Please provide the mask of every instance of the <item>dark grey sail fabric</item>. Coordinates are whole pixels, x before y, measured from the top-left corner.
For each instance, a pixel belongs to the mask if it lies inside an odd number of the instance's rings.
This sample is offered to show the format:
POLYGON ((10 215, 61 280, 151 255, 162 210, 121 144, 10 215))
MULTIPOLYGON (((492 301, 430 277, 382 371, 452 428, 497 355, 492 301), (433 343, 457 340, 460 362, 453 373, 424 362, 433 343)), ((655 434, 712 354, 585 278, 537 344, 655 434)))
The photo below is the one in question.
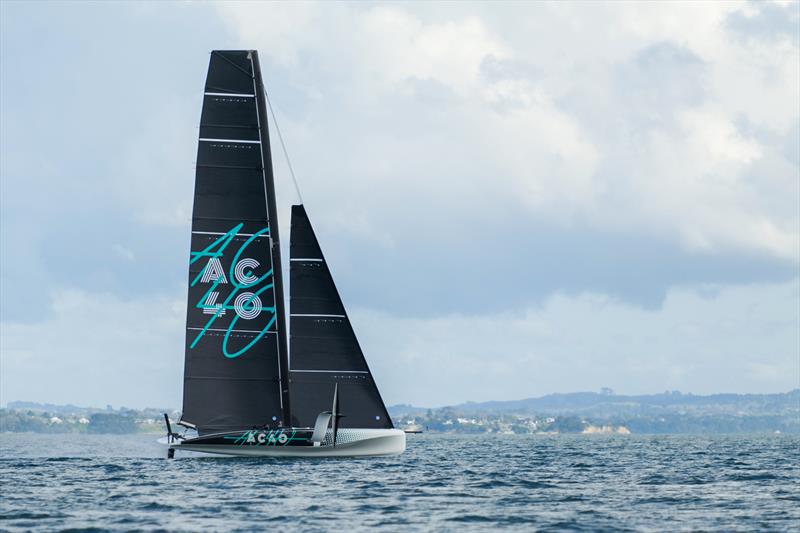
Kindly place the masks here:
POLYGON ((194 424, 201 434, 262 426, 278 426, 285 417, 280 384, 281 370, 281 349, 286 350, 285 332, 282 327, 283 304, 280 283, 280 259, 277 251, 277 219, 270 215, 275 212, 274 189, 263 95, 259 96, 261 82, 257 55, 250 51, 215 51, 211 54, 203 101, 198 150, 191 239, 182 421, 194 424))
POLYGON ((338 382, 338 397, 342 416, 339 428, 393 428, 392 423, 368 367, 306 213, 303 205, 296 205, 292 207, 290 246, 290 393, 292 400, 292 425, 300 427, 313 427, 317 414, 331 409, 335 386, 338 382))

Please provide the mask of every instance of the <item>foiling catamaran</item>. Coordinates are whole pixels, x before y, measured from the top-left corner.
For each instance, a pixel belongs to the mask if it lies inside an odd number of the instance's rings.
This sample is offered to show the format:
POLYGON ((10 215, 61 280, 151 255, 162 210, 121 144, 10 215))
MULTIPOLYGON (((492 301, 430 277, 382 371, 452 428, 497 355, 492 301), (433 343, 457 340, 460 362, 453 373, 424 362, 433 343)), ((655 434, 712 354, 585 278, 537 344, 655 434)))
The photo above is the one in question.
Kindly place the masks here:
POLYGON ((248 456, 361 456, 397 454, 405 450, 405 432, 394 428, 355 335, 303 205, 292 205, 290 245, 290 336, 288 344, 284 302, 278 222, 267 118, 267 105, 257 51, 212 51, 205 87, 199 136, 191 240, 182 416, 178 424, 188 429, 182 434, 173 431, 166 413, 168 457, 181 450, 248 456))

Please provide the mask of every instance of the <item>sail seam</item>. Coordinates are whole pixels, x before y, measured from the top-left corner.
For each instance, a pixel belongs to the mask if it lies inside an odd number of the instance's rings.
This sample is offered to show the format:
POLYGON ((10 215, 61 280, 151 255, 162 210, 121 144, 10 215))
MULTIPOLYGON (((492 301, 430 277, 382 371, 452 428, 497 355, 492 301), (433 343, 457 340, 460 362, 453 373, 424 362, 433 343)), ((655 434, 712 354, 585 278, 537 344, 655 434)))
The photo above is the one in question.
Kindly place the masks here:
POLYGON ((258 129, 258 125, 231 125, 227 124, 205 123, 201 123, 200 126, 201 128, 205 127, 212 128, 229 128, 244 129, 248 129, 253 130, 258 129))
POLYGON ((265 221, 261 218, 238 218, 215 216, 202 216, 194 215, 192 219, 195 220, 210 220, 225 221, 248 222, 257 222, 262 223, 265 221))
POLYGON ((229 381, 252 381, 273 382, 277 382, 280 380, 277 378, 259 378, 237 377, 230 377, 208 376, 186 376, 184 380, 206 380, 229 381))
POLYGON ((201 164, 197 164, 195 168, 210 168, 225 169, 248 170, 253 170, 263 172, 264 168, 257 167, 237 165, 223 165, 201 164))
POLYGON ((208 142, 219 142, 236 143, 257 144, 261 144, 261 141, 253 140, 228 139, 209 138, 199 138, 199 141, 208 142))
MULTIPOLYGON (((236 333, 247 333, 260 334, 264 331, 260 330, 250 330, 236 329, 214 328, 205 328, 205 331, 233 332, 236 333)), ((187 329, 192 330, 203 330, 203 328, 195 327, 187 327, 187 329)), ((269 330, 265 332, 275 334, 278 332, 273 330, 269 330)))
POLYGON ((292 314, 289 316, 294 317, 317 317, 338 318, 346 318, 346 315, 334 314, 292 314))
MULTIPOLYGON (((264 234, 242 233, 236 233, 235 236, 244 236, 260 238, 264 238, 269 237, 269 234, 264 234)), ((193 234, 219 235, 229 235, 229 232, 220 232, 198 231, 192 231, 193 234)))
POLYGON ((291 372, 317 373, 350 373, 367 374, 370 372, 368 371, 344 370, 322 370, 300 369, 290 369, 291 372))
POLYGON ((241 97, 255 97, 255 95, 253 94, 228 93, 207 92, 203 92, 205 96, 218 96, 241 97))

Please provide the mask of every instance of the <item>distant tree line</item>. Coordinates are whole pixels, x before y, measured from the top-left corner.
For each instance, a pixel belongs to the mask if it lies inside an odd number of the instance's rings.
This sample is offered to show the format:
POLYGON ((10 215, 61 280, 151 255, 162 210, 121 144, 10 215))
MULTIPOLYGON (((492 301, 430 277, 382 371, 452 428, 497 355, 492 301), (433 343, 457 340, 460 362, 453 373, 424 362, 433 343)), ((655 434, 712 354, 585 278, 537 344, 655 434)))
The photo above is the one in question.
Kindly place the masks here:
POLYGON ((60 417, 50 412, 39 412, 31 410, 26 411, 9 409, 0 409, 0 432, 68 433, 117 434, 135 433, 143 430, 141 424, 137 423, 136 411, 129 411, 120 413, 108 412, 98 412, 79 417, 60 417))

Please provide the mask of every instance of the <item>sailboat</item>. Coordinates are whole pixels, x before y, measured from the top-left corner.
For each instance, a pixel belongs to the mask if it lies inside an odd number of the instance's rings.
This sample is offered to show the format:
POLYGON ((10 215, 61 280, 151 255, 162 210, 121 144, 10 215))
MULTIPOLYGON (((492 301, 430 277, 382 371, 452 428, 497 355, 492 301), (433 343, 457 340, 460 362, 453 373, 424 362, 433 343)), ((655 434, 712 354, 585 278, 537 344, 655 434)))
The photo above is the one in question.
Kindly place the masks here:
POLYGON ((288 340, 278 222, 265 94, 257 51, 212 51, 205 86, 198 145, 191 238, 182 415, 178 423, 185 432, 174 432, 166 413, 168 458, 180 450, 243 456, 378 456, 402 453, 405 449, 405 434, 393 425, 361 349, 303 204, 292 206, 289 272, 290 315, 288 340))

